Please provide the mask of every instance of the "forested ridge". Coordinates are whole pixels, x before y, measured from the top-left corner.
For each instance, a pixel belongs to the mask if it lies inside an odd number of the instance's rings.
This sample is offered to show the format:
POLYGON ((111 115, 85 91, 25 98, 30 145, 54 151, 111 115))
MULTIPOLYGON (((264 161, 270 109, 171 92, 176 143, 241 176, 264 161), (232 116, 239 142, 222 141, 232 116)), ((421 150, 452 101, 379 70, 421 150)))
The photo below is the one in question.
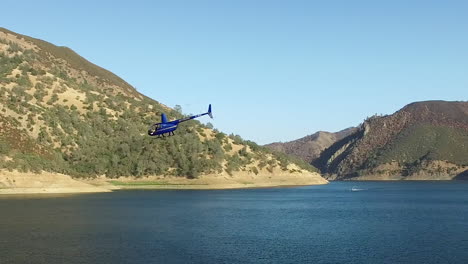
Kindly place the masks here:
POLYGON ((315 172, 315 168, 304 162, 259 146, 236 135, 227 135, 197 121, 182 122, 175 136, 163 139, 157 139, 147 136, 146 132, 149 125, 160 120, 160 114, 164 112, 172 118, 181 118, 183 114, 139 93, 130 85, 114 74, 89 62, 68 48, 61 47, 0 28, 0 168, 37 172, 44 171, 58 172, 78 177, 90 177, 103 174, 109 177, 126 176, 169 175, 193 178, 203 174, 227 172, 231 174, 237 171, 248 171, 256 174, 260 171, 272 171, 276 166, 292 173, 298 168, 315 172))

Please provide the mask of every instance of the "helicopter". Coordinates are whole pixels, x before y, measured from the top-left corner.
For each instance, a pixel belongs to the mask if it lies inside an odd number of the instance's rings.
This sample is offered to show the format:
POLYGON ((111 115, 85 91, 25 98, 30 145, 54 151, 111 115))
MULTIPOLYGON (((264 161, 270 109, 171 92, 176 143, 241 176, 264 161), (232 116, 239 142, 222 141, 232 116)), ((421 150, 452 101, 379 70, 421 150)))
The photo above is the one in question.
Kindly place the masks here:
POLYGON ((168 121, 166 116, 163 112, 161 115, 161 121, 160 123, 156 123, 150 126, 148 130, 148 135, 151 136, 164 137, 168 136, 172 136, 174 135, 174 131, 178 128, 179 123, 183 122, 200 117, 205 115, 209 115, 211 119, 212 118, 213 118, 211 107, 211 103, 208 108, 208 112, 192 116, 187 117, 180 119, 172 121, 168 121))

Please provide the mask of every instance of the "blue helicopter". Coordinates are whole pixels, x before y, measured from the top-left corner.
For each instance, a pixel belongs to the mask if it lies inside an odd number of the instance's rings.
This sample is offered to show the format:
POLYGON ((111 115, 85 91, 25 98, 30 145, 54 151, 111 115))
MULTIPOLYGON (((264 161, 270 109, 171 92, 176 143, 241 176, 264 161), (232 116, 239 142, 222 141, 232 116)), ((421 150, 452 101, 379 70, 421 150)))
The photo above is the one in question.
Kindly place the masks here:
POLYGON ((156 123, 149 127, 148 131, 148 135, 151 136, 156 136, 161 137, 170 136, 174 135, 174 131, 178 128, 179 123, 183 122, 200 117, 205 115, 209 115, 211 119, 213 117, 211 109, 211 103, 208 108, 208 112, 201 114, 196 115, 172 121, 168 121, 166 116, 163 112, 161 115, 161 121, 160 123, 156 123))

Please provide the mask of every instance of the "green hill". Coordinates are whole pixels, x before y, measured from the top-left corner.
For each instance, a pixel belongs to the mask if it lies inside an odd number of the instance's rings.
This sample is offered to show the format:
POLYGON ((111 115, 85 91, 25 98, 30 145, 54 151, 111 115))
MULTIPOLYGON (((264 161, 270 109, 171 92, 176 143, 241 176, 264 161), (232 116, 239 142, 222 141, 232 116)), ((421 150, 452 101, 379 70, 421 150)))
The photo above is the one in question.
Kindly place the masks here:
POLYGON ((159 121, 162 112, 173 118, 182 117, 180 113, 160 103, 137 92, 131 85, 112 73, 87 61, 68 48, 56 46, 47 42, 25 36, 0 28, 0 168, 39 172, 43 171, 58 172, 78 177, 90 177, 104 174, 108 177, 125 176, 167 175, 194 178, 207 174, 225 173, 232 176, 239 172, 245 172, 254 175, 261 173, 271 173, 278 169, 286 173, 302 173, 308 171, 317 171, 314 167, 281 154, 275 153, 235 135, 229 135, 210 129, 195 120, 181 124, 175 136, 162 140, 149 137, 146 132, 149 125, 159 121))
POLYGON ((392 115, 386 116, 375 116, 367 119, 357 132, 337 142, 322 152, 320 157, 312 163, 319 167, 324 173, 328 173, 331 178, 342 179, 449 179, 456 178, 468 169, 468 102, 427 101, 410 104, 392 115))

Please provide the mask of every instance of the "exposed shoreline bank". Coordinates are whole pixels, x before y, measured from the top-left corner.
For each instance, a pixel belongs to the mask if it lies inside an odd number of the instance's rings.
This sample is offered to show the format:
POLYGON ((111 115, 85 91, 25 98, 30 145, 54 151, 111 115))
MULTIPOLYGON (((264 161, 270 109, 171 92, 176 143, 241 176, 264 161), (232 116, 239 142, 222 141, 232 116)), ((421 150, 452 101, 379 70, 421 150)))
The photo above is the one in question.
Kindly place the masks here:
POLYGON ((43 172, 39 174, 35 173, 22 173, 15 171, 11 172, 7 171, 0 171, 0 195, 19 194, 51 194, 111 192, 115 190, 128 190, 137 189, 160 190, 211 190, 234 189, 263 188, 286 187, 316 185, 327 184, 328 182, 316 173, 267 174, 261 175, 252 175, 249 173, 239 173, 234 177, 228 176, 223 174, 217 175, 205 175, 195 179, 191 179, 176 177, 150 176, 142 178, 128 177, 121 177, 114 179, 107 178, 103 176, 90 179, 74 179, 67 175, 43 172))

